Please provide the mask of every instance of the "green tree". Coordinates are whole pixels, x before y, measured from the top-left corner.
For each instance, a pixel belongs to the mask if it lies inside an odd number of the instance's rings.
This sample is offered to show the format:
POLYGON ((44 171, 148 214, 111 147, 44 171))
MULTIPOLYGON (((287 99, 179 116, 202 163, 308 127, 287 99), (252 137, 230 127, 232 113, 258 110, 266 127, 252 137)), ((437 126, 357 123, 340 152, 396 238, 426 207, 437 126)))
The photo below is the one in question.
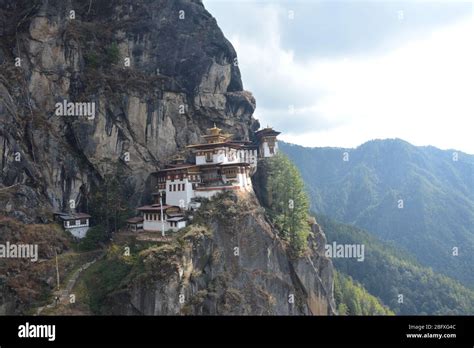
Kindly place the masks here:
POLYGON ((78 247, 79 251, 89 251, 94 250, 99 248, 101 244, 106 242, 108 238, 107 239, 107 234, 103 225, 97 225, 90 228, 87 233, 85 237, 79 242, 78 247))
POLYGON ((117 43, 113 42, 110 46, 108 46, 106 50, 107 58, 107 62, 110 64, 117 64, 119 60, 120 56, 120 52, 117 43))
POLYGON ((353 281, 351 277, 345 275, 339 272, 335 272, 334 283, 334 296, 339 315, 394 315, 392 311, 382 304, 380 300, 368 293, 362 285, 353 281))
POLYGON ((98 68, 100 65, 100 59, 96 52, 89 52, 84 55, 84 57, 86 65, 94 69, 98 68))
POLYGON ((131 214, 131 209, 129 205, 130 198, 133 192, 127 183, 127 176, 125 172, 125 167, 121 162, 116 163, 108 159, 104 159, 101 163, 104 169, 104 173, 102 182, 92 190, 91 205, 91 214, 95 223, 103 225, 108 236, 125 225, 125 221, 131 214))
POLYGON ((280 154, 268 159, 267 174, 267 186, 266 190, 268 195, 269 209, 269 214, 271 219, 277 228, 281 237, 289 242, 292 250, 295 255, 300 255, 307 248, 307 239, 310 232, 309 215, 309 200, 304 188, 304 184, 297 169, 285 155, 280 154))

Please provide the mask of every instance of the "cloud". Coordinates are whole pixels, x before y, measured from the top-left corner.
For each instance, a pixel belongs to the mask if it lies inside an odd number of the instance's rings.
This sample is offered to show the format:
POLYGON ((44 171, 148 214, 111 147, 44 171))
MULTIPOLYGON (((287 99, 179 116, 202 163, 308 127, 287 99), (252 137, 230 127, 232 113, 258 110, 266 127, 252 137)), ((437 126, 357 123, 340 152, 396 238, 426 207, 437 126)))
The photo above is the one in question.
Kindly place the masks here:
MULTIPOLYGON (((295 51, 283 43, 282 34, 286 29, 282 24, 282 18, 287 18, 287 8, 278 3, 251 4, 243 3, 250 8, 245 9, 246 16, 242 23, 236 18, 240 25, 250 24, 243 32, 236 27, 223 31, 237 50, 245 88, 253 92, 257 101, 256 117, 260 119, 262 125, 269 124, 282 131, 282 139, 306 146, 334 146, 353 147, 375 138, 401 138, 417 145, 432 145, 442 148, 455 148, 474 154, 474 141, 472 136, 474 111, 474 55, 472 39, 474 33, 473 20, 469 17, 462 17, 455 22, 438 26, 422 35, 418 32, 409 39, 403 36, 403 40, 392 40, 398 45, 386 46, 384 50, 369 50, 364 54, 351 54, 351 49, 344 55, 331 56, 314 54, 302 59, 296 59, 295 51)), ((314 50, 313 43, 308 41, 308 51, 314 50)))
POLYGON ((474 29, 472 20, 465 20, 451 26, 437 30, 424 40, 417 40, 406 44, 400 48, 379 56, 322 61, 315 60, 306 72, 314 77, 317 88, 326 90, 325 95, 314 101, 319 112, 329 118, 340 121, 338 127, 320 132, 317 124, 300 133, 313 133, 307 139, 307 145, 322 145, 355 146, 369 139, 399 137, 418 145, 430 144, 443 148, 457 148, 474 154, 474 141, 472 137, 474 109, 474 53, 472 40, 474 29))
POLYGON ((414 0, 406 1, 368 1, 347 0, 343 1, 280 1, 279 4, 294 11, 294 20, 287 20, 282 16, 281 24, 282 48, 294 50, 296 60, 310 59, 315 56, 336 58, 349 55, 363 55, 369 52, 374 53, 386 50, 410 38, 425 35, 438 26, 451 24, 471 11, 471 3, 464 1, 418 1, 414 0))

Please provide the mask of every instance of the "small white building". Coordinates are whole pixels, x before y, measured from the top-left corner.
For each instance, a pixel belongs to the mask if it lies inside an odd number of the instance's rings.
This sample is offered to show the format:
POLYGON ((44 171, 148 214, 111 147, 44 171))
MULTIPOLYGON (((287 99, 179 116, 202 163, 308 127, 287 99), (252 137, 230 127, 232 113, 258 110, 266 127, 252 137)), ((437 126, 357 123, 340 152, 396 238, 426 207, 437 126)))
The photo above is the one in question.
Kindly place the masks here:
POLYGON ((83 213, 66 213, 60 212, 62 213, 55 213, 54 216, 57 221, 62 222, 64 229, 68 231, 75 237, 80 239, 85 237, 89 228, 89 220, 91 216, 87 214, 83 213))
POLYGON ((180 229, 186 227, 186 219, 184 214, 180 207, 176 206, 168 205, 153 204, 151 205, 145 205, 136 209, 142 213, 143 221, 143 231, 149 231, 160 232, 175 231, 180 229))
POLYGON ((276 138, 281 132, 274 131, 271 127, 267 127, 261 130, 260 130, 255 133, 259 147, 258 153, 260 158, 264 158, 273 157, 278 151, 278 143, 276 138))

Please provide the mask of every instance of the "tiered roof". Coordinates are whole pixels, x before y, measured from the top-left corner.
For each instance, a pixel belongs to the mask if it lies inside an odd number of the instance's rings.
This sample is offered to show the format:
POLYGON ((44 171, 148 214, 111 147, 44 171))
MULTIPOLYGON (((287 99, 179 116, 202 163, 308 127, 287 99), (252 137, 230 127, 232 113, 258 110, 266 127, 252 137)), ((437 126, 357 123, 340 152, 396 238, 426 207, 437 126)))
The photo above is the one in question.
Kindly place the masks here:
POLYGON ((194 149, 206 149, 225 146, 237 149, 253 147, 253 143, 249 141, 241 140, 231 140, 232 134, 222 133, 222 129, 218 128, 214 123, 214 127, 207 129, 209 134, 201 136, 207 141, 205 143, 190 145, 187 146, 187 148, 194 149))
POLYGON ((271 127, 267 126, 267 127, 255 132, 255 135, 259 138, 266 136, 277 136, 282 133, 277 131, 276 131, 271 127))
POLYGON ((220 143, 227 142, 225 141, 229 140, 232 135, 230 134, 226 134, 222 133, 222 129, 216 127, 215 122, 212 128, 207 129, 209 134, 201 136, 206 140, 207 144, 220 143))

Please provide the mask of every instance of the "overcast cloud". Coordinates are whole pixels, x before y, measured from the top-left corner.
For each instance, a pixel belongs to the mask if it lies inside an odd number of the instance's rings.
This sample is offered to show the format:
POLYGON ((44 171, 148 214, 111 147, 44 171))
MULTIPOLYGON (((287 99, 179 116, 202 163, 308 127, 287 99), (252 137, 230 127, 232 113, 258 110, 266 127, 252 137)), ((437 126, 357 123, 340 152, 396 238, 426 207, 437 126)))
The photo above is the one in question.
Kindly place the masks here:
POLYGON ((256 116, 263 125, 270 125, 283 132, 281 137, 285 140, 306 146, 331 146, 354 147, 371 139, 399 137, 416 145, 433 145, 444 149, 451 148, 474 154, 474 27, 473 4, 469 2, 431 2, 421 1, 383 2, 339 1, 297 2, 269 1, 263 2, 206 0, 205 5, 236 49, 245 89, 253 93, 257 101, 256 116))

